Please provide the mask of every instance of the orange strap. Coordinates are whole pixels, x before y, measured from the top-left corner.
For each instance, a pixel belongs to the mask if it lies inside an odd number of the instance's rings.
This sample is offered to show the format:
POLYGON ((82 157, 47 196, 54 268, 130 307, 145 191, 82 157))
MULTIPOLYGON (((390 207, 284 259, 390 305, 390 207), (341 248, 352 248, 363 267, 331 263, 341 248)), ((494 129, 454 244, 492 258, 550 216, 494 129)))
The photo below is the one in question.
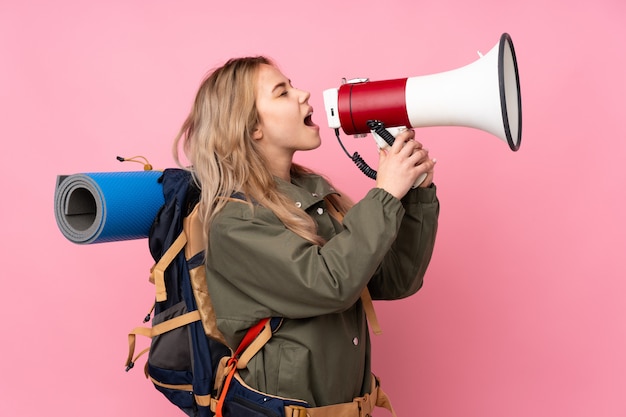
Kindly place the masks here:
MULTIPOLYGON (((246 368, 250 359, 260 351, 263 347, 271 338, 273 333, 272 330, 271 325, 269 320, 263 320, 265 324, 260 332, 256 338, 249 345, 238 357, 236 369, 242 369, 246 368)), ((257 331, 255 329, 253 333, 257 331)))
POLYGON ((227 364, 229 370, 219 396, 215 413, 215 417, 223 417, 222 411, 228 389, 234 375, 237 369, 237 364, 241 355, 255 340, 266 326, 266 324, 269 325, 269 317, 260 321, 254 326, 249 329, 233 355, 229 360, 227 364))

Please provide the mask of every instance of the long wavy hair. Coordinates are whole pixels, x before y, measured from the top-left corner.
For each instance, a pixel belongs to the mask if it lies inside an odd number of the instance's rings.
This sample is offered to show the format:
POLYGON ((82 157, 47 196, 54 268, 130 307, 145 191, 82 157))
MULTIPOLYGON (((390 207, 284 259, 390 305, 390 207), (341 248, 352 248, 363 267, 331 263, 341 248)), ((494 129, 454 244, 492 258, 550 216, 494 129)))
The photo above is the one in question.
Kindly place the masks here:
MULTIPOLYGON (((210 227, 217 214, 221 211, 227 202, 225 198, 235 193, 242 193, 253 208, 253 201, 271 210, 288 229, 314 244, 323 245, 325 241, 318 235, 315 221, 285 195, 278 191, 274 177, 268 168, 268 164, 252 137, 252 133, 260 122, 256 104, 255 90, 258 68, 263 64, 275 66, 271 59, 261 56, 232 59, 210 73, 201 83, 191 110, 175 140, 173 149, 175 161, 181 166, 179 149, 183 149, 191 165, 189 169, 201 189, 200 212, 207 239, 210 232, 210 227)), ((346 211, 352 203, 345 197, 331 195, 331 202, 341 211, 346 211)), ((294 177, 314 174, 309 169, 293 163, 290 174, 294 177)))

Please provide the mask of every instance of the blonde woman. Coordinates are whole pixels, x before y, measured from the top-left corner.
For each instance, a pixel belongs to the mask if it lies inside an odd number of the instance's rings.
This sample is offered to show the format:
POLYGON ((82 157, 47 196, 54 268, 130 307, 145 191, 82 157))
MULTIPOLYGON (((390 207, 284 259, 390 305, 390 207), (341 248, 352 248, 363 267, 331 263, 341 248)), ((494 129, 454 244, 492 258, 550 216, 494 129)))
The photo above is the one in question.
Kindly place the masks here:
POLYGON ((191 172, 201 188, 201 211, 207 234, 207 282, 213 301, 219 327, 230 347, 236 348, 249 328, 265 317, 282 317, 282 323, 271 339, 240 373, 245 383, 255 390, 283 397, 300 399, 313 408, 348 402, 371 392, 370 343, 366 316, 360 296, 367 286, 373 299, 397 299, 409 296, 419 290, 432 254, 437 228, 439 205, 433 180, 434 161, 409 130, 402 132, 392 147, 380 153, 376 183, 361 201, 352 204, 322 177, 293 162, 294 152, 314 150, 322 143, 307 92, 296 88, 271 60, 263 57, 248 57, 231 60, 211 73, 201 84, 191 111, 177 138, 175 150, 182 148, 191 164, 191 172), (411 189, 417 178, 427 172, 427 179, 417 188, 411 189), (331 215, 334 208, 346 215, 342 218, 331 215))

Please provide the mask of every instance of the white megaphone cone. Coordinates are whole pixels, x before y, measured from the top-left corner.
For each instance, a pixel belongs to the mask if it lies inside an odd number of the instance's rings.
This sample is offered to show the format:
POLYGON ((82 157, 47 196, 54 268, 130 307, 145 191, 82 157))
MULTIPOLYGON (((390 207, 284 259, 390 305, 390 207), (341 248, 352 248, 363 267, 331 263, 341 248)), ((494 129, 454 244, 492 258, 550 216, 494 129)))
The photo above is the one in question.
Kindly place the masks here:
POLYGON ((504 33, 499 43, 486 54, 473 63, 455 70, 442 73, 407 79, 406 92, 406 107, 411 127, 439 126, 463 126, 475 128, 491 133, 507 143, 513 151, 518 150, 521 142, 521 99, 517 66, 513 46, 509 36, 504 33))
MULTIPOLYGON (((324 90, 324 101, 329 127, 336 129, 337 137, 339 127, 348 135, 360 135, 371 132, 375 133, 371 128, 371 121, 380 121, 386 127, 464 126, 486 131, 506 142, 512 151, 517 151, 521 143, 521 99, 519 78, 516 57, 511 37, 505 32, 497 44, 486 54, 473 63, 457 69, 441 73, 408 78, 371 82, 365 79, 359 79, 347 82, 337 89, 324 90)), ((353 161, 359 155, 352 155, 353 161)))

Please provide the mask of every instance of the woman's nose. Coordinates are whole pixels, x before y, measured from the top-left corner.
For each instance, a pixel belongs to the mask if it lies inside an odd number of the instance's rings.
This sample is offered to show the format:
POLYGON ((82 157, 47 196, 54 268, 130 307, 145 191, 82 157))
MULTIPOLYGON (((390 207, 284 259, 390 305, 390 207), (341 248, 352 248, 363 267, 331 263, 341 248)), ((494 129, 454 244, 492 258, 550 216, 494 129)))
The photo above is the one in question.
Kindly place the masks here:
POLYGON ((310 97, 310 92, 302 90, 299 90, 300 94, 300 101, 303 103, 307 102, 310 97))

